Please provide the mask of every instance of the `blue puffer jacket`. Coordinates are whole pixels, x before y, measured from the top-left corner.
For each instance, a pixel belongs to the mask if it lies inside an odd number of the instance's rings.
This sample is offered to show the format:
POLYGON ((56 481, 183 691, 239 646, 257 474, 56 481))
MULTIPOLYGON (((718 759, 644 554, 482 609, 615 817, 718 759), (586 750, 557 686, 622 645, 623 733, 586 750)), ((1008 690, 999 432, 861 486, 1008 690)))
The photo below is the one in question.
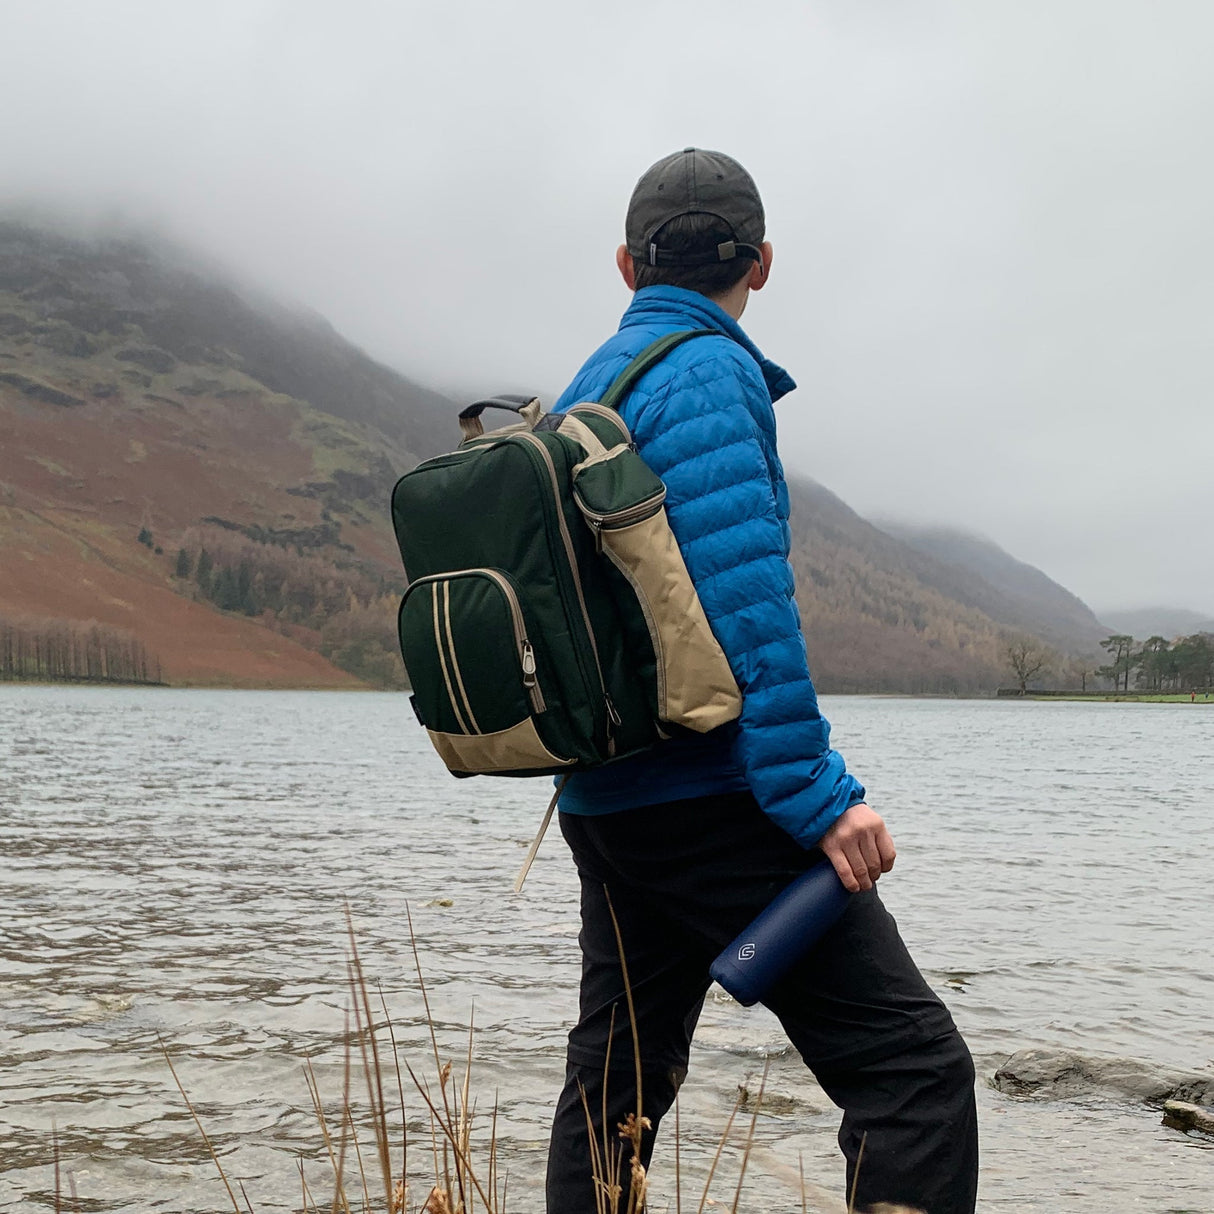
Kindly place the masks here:
POLYGON ((646 463, 666 482, 669 520, 708 618, 744 696, 740 721, 702 736, 671 740, 629 759, 571 777, 559 803, 563 812, 596 814, 715 793, 750 789, 766 814, 804 846, 813 846, 836 818, 866 795, 829 744, 829 724, 820 714, 808 667, 789 561, 789 498, 777 451, 773 402, 796 386, 786 372, 764 358, 735 321, 704 295, 663 285, 637 291, 617 333, 592 355, 553 409, 560 412, 579 402, 598 400, 631 359, 664 333, 689 329, 713 329, 719 334, 686 341, 641 379, 620 410, 646 463))

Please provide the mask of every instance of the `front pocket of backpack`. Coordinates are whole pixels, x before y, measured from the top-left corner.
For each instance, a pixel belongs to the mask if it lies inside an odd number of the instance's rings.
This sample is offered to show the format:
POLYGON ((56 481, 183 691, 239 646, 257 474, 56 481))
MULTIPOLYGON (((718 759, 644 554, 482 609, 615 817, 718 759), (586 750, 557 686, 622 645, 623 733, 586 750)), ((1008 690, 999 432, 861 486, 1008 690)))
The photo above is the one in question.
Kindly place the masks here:
POLYGON ((401 604, 398 619, 400 643, 418 714, 449 769, 463 773, 552 769, 574 762, 550 751, 535 724, 547 708, 540 679, 540 663, 516 586, 506 573, 491 569, 469 569, 417 579, 411 584, 401 604))

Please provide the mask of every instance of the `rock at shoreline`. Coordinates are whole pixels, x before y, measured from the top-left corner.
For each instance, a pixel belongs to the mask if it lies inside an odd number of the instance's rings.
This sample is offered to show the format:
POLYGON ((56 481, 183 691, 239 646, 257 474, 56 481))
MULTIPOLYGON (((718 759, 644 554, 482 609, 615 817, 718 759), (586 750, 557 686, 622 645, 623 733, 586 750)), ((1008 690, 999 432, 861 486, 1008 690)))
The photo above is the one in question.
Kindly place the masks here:
POLYGON ((1043 1049, 1028 1049, 1016 1053, 995 1072, 992 1084, 1000 1091, 1012 1096, 1046 1099, 1066 1099, 1097 1095, 1126 1098, 1156 1104, 1171 1100, 1190 1102, 1198 1106, 1214 1104, 1214 1073, 1161 1070, 1142 1062, 1129 1059, 1091 1057, 1072 1052, 1043 1049))
POLYGON ((1163 1125, 1187 1131, 1194 1130, 1207 1134, 1214 1135, 1214 1109, 1204 1109, 1192 1103, 1174 1100, 1167 1100, 1164 1105, 1163 1125))

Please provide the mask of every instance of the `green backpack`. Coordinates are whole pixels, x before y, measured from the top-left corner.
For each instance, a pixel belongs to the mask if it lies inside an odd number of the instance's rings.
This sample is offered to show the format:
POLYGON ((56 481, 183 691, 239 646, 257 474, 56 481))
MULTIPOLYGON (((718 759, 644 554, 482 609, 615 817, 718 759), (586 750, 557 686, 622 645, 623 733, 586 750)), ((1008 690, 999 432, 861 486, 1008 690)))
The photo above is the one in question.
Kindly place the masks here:
POLYGON ((459 415, 465 441, 450 453, 423 462, 399 479, 392 494, 392 517, 408 583, 398 614, 399 639, 417 716, 449 770, 457 776, 557 774, 592 768, 636 752, 684 728, 703 733, 739 716, 742 699, 724 655, 714 637, 665 516, 663 483, 638 455, 615 407, 643 374, 695 331, 670 334, 643 351, 616 380, 600 402, 576 405, 564 414, 543 414, 534 398, 500 397, 474 403, 459 415), (519 422, 485 434, 479 416, 488 406, 516 412, 519 422))

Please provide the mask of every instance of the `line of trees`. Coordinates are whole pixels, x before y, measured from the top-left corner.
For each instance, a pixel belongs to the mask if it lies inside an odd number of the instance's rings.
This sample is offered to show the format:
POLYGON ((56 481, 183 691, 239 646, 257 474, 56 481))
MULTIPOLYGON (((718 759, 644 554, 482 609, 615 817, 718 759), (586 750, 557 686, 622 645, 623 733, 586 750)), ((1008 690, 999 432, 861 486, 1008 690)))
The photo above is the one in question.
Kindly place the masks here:
POLYGON ((1214 633, 1199 633, 1170 640, 1156 634, 1139 645, 1131 635, 1115 634, 1099 642, 1110 658, 1108 663, 1097 668, 1094 673, 1113 682, 1115 690, 1129 691, 1132 676, 1138 689, 1158 692, 1214 689, 1214 633))
POLYGON ((405 674, 396 643, 396 612, 404 582, 359 560, 299 550, 224 529, 195 527, 184 535, 172 568, 182 590, 223 610, 253 617, 313 647, 340 668, 378 687, 404 687, 405 674))
POLYGON ((25 620, 0 619, 0 681, 78 682, 158 684, 162 682, 160 663, 132 633, 98 624, 41 619, 25 620))
POLYGON ((1064 687, 1077 686, 1086 693, 1089 681, 1104 680, 1111 683, 1114 691, 1128 693, 1131 688, 1159 693, 1214 689, 1214 633, 1200 633, 1172 640, 1156 635, 1139 644, 1129 634, 1115 634, 1099 642, 1110 660, 1094 668, 1089 660, 1067 659, 1031 636, 1007 637, 1004 651, 1007 663, 1014 675, 1020 694, 1026 694, 1030 682, 1048 676, 1064 687))
POLYGON ((224 610, 257 617, 268 612, 287 623, 316 627, 347 608, 352 599, 363 606, 386 595, 403 593, 403 583, 352 558, 345 560, 318 554, 303 554, 281 545, 262 542, 231 531, 194 529, 187 533, 177 553, 173 569, 176 578, 195 587, 197 596, 224 610))

